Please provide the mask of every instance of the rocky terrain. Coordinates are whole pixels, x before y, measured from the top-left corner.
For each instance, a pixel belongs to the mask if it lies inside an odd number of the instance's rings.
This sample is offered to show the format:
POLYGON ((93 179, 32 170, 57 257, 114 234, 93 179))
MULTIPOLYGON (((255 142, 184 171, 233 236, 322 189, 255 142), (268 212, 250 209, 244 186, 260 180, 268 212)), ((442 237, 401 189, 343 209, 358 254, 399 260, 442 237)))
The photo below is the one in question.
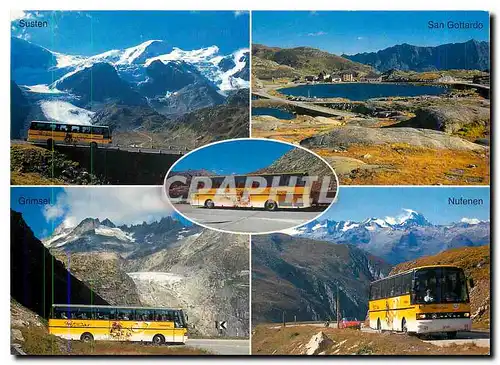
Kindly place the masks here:
POLYGON ((315 220, 288 233, 296 236, 339 244, 348 244, 362 249, 392 264, 396 264, 425 256, 432 255, 454 248, 484 246, 490 244, 490 222, 459 222, 446 225, 436 225, 431 223, 421 214, 407 208, 401 216, 381 218, 373 217, 358 222, 354 221, 337 221, 326 219, 315 220))
POLYGON ((280 234, 257 236, 252 237, 252 326, 264 322, 281 322, 285 311, 285 320, 291 322, 296 317, 297 321, 324 321, 336 318, 337 284, 339 291, 340 308, 343 316, 364 318, 367 310, 367 293, 369 282, 385 276, 389 273, 391 267, 382 260, 352 246, 339 245, 280 234))
POLYGON ((357 62, 371 66, 381 72, 393 69, 402 70, 424 71, 441 70, 487 70, 490 68, 489 55, 490 42, 471 40, 463 43, 453 43, 445 44, 434 47, 423 47, 411 45, 406 43, 390 47, 377 52, 354 54, 356 55, 341 55, 345 58, 357 62))
POLYGON ((305 139, 301 141, 301 145, 308 148, 347 148, 353 145, 362 145, 369 146, 385 144, 406 144, 418 147, 437 149, 443 149, 473 151, 486 151, 485 147, 462 139, 457 137, 451 137, 445 133, 429 129, 417 128, 370 128, 355 126, 344 126, 346 127, 334 129, 330 132, 305 139))
POLYGON ((418 266, 435 265, 454 265, 460 267, 465 270, 466 276, 474 279, 474 288, 469 288, 469 293, 471 304, 471 316, 474 328, 490 328, 490 303, 491 291, 490 284, 491 274, 490 267, 491 245, 485 245, 478 247, 465 247, 455 248, 441 252, 436 255, 432 255, 401 263, 397 265, 392 269, 391 274, 395 274, 418 266))
POLYGON ((306 172, 311 176, 320 176, 333 175, 330 167, 322 161, 312 155, 306 150, 299 148, 294 148, 275 161, 267 167, 254 172, 257 173, 271 173, 294 172, 306 172))
POLYGON ((216 320, 225 320, 229 325, 223 336, 249 336, 249 274, 248 237, 203 230, 196 226, 186 226, 174 218, 166 217, 156 222, 125 226, 117 226, 107 219, 102 221, 92 218, 87 218, 75 226, 59 225, 50 237, 44 238, 44 243, 54 255, 62 260, 71 272, 113 304, 138 304, 146 306, 182 307, 189 315, 190 333, 206 336, 219 335, 214 325, 216 320))

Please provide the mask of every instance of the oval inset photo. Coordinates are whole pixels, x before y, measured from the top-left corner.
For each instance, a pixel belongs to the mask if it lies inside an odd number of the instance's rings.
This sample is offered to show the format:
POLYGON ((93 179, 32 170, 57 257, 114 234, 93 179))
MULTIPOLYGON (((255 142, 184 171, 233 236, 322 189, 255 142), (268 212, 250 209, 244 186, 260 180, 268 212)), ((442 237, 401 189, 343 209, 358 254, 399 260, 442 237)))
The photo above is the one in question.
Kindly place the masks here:
POLYGON ((164 192, 176 211, 184 217, 194 223, 208 228, 231 233, 245 233, 260 234, 276 232, 297 227, 315 219, 337 199, 338 191, 338 179, 333 169, 322 158, 306 149, 288 143, 265 139, 244 138, 213 143, 193 151, 178 160, 167 173, 164 183, 164 192))

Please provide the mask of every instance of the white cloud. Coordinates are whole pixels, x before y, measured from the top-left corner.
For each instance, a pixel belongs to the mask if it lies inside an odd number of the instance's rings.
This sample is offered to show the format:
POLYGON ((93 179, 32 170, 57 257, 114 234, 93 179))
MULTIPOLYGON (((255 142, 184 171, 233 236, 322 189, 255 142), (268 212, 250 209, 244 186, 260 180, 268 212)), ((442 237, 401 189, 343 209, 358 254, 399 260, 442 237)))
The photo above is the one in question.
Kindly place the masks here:
POLYGON ((321 31, 317 31, 319 32, 314 32, 306 34, 309 36, 314 36, 312 37, 320 36, 328 34, 327 32, 321 31))
POLYGON ((107 218, 117 225, 126 224, 136 224, 155 221, 172 214, 173 210, 162 192, 162 186, 153 186, 151 187, 89 187, 81 188, 77 187, 67 188, 57 197, 55 205, 45 207, 44 214, 47 221, 58 218, 63 220, 66 227, 75 226, 87 217, 103 219, 107 218))
POLYGON ((234 16, 236 17, 240 17, 238 16, 246 14, 249 12, 247 11, 234 11, 234 16))
POLYGON ((461 219, 460 222, 470 224, 478 224, 482 221, 476 218, 469 218, 465 217, 461 219))
POLYGON ((33 18, 33 14, 26 12, 22 10, 11 10, 11 22, 13 22, 22 19, 28 19, 33 18))
POLYGON ((366 39, 364 37, 360 36, 359 37, 358 35, 357 40, 361 40, 366 39))

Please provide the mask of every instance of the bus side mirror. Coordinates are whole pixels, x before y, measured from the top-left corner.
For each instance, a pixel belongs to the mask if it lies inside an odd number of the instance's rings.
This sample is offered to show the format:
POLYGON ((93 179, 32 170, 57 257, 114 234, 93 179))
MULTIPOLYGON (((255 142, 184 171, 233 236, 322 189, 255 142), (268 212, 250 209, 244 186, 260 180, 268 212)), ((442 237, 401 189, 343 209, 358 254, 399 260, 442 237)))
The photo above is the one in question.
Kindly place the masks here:
POLYGON ((471 278, 469 278, 469 284, 470 288, 474 288, 474 280, 471 278))

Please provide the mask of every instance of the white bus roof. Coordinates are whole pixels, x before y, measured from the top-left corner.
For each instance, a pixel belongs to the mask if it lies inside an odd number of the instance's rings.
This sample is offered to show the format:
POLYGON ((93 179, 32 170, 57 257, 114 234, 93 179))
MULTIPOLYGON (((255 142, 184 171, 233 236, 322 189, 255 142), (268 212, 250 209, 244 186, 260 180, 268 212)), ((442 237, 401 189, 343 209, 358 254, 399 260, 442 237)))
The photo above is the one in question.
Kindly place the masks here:
POLYGON ((178 308, 158 307, 151 307, 129 306, 124 306, 102 305, 90 305, 80 304, 82 305, 76 304, 53 304, 52 307, 64 307, 69 308, 67 307, 90 308, 107 308, 128 309, 140 309, 153 310, 157 309, 162 310, 183 310, 182 308, 178 308))

